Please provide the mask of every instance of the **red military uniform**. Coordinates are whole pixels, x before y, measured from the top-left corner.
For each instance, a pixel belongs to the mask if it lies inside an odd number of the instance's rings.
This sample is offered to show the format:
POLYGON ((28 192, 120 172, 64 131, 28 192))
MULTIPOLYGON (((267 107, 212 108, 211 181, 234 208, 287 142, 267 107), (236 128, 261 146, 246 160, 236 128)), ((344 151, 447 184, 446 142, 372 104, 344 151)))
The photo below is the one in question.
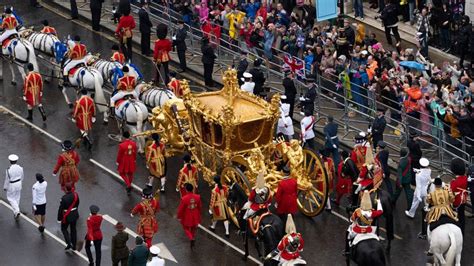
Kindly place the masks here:
POLYGON ((103 219, 102 215, 92 214, 87 219, 87 232, 86 239, 87 241, 102 240, 103 238, 102 232, 101 229, 101 224, 103 220, 103 219))
POLYGON ((136 144, 133 140, 129 139, 124 139, 119 145, 119 147, 116 161, 118 165, 118 172, 125 182, 127 188, 130 188, 133 181, 133 175, 136 169, 136 160, 137 148, 136 144))
POLYGON ((275 199, 277 204, 277 208, 276 211, 278 215, 289 214, 294 214, 298 211, 297 198, 297 179, 290 177, 286 177, 280 181, 275 195, 275 199))
POLYGON ((190 240, 194 240, 197 227, 201 222, 201 214, 202 206, 201 199, 199 195, 192 193, 190 193, 182 197, 180 204, 178 208, 177 217, 180 221, 182 225, 186 235, 190 240))
POLYGON ((323 157, 323 163, 325 168, 328 175, 328 187, 329 191, 332 191, 333 189, 334 178, 335 174, 334 170, 335 170, 334 162, 332 158, 330 157, 323 157))
POLYGON ((115 51, 111 57, 111 60, 115 62, 117 62, 123 65, 125 61, 125 57, 124 54, 118 51, 116 51, 116 53, 115 51))
POLYGON ((130 15, 126 16, 122 16, 120 19, 115 32, 118 37, 120 37, 120 42, 123 42, 123 38, 126 37, 126 38, 130 38, 134 35, 133 34, 132 30, 136 27, 136 24, 134 18, 130 15))
POLYGON ((87 49, 85 45, 80 43, 76 43, 72 48, 70 51, 69 56, 70 59, 77 60, 83 59, 87 54, 87 49))
POLYGON ((73 114, 73 118, 74 118, 76 122, 76 126, 82 131, 90 131, 92 128, 92 118, 95 117, 96 113, 95 106, 94 102, 92 98, 86 95, 83 95, 78 101, 77 99, 75 106, 73 114))
POLYGON ((147 147, 146 157, 146 161, 150 174, 155 177, 161 177, 165 176, 166 172, 165 152, 165 145, 160 141, 158 146, 155 141, 147 147))
POLYGON ((209 209, 212 210, 213 217, 212 219, 213 221, 228 220, 227 202, 228 194, 229 194, 228 187, 224 185, 223 184, 221 189, 217 184, 213 189, 211 193, 211 197, 210 202, 209 209))
POLYGON ((362 213, 362 209, 358 207, 353 213, 351 217, 351 221, 354 223, 351 226, 353 232, 360 234, 368 233, 372 233, 372 227, 371 227, 373 220, 374 219, 382 215, 383 214, 383 210, 372 210, 369 217, 364 216, 362 213))
POLYGON ((158 230, 158 223, 155 215, 159 212, 160 206, 158 200, 152 198, 150 199, 145 199, 134 207, 132 211, 132 215, 139 214, 140 216, 140 220, 137 226, 137 233, 143 237, 149 249, 152 243, 152 239, 154 235, 158 230))
POLYGON ((365 159, 367 148, 366 146, 357 145, 352 151, 350 157, 360 171, 361 171, 362 168, 364 163, 365 163, 365 159))
POLYGON ((43 91, 43 83, 41 75, 37 72, 31 71, 25 78, 24 82, 24 86, 23 93, 26 102, 29 106, 34 107, 40 104, 41 104, 42 97, 43 91))
POLYGON ((55 28, 48 26, 44 26, 42 30, 39 32, 47 34, 57 35, 57 32, 55 28))
POLYGON ((454 203, 453 201, 453 206, 456 208, 460 206, 462 204, 466 203, 467 199, 467 189, 468 181, 467 176, 463 175, 461 176, 456 176, 456 179, 452 180, 450 184, 451 189, 455 196, 454 203))
POLYGON ((5 18, 4 18, 2 22, 1 28, 4 30, 11 30, 15 29, 18 25, 17 19, 13 16, 9 16, 5 18))
POLYGON ((119 79, 117 87, 118 90, 131 91, 135 89, 136 81, 135 77, 126 75, 119 79))
POLYGON ((194 189, 193 188, 193 192, 194 194, 197 190, 198 174, 198 168, 191 164, 185 164, 182 169, 180 169, 179 173, 176 187, 180 192, 181 197, 183 198, 187 193, 185 186, 186 183, 192 184, 194 189))
POLYGON ((59 184, 61 185, 61 189, 65 192, 65 185, 68 183, 72 183, 73 189, 75 184, 79 179, 79 173, 77 167, 80 160, 78 153, 73 150, 69 150, 71 151, 66 151, 59 155, 56 165, 53 170, 53 174, 57 174, 57 172, 61 169, 59 177, 59 184))
POLYGON ((335 204, 339 205, 341 197, 346 194, 350 193, 352 190, 352 181, 350 177, 344 177, 342 173, 343 166, 345 161, 341 161, 338 166, 338 179, 336 187, 336 199, 335 204))
POLYGON ((155 43, 154 49, 154 53, 153 57, 155 61, 159 63, 163 62, 167 62, 171 60, 170 59, 169 52, 170 52, 172 48, 172 44, 170 40, 166 39, 161 39, 163 40, 157 40, 155 43))
POLYGON ((176 97, 180 98, 183 94, 183 89, 181 88, 180 81, 178 79, 174 78, 172 78, 170 82, 169 81, 168 86, 176 96, 176 97))
MULTIPOLYGON (((261 209, 265 209, 268 208, 272 201, 272 197, 271 194, 268 197, 268 198, 265 202, 260 204, 255 202, 256 194, 256 193, 255 189, 253 189, 250 194, 248 200, 249 201, 251 202, 251 206, 250 207, 253 211, 257 211, 261 209)), ((268 192, 270 193, 272 192, 268 192)))
POLYGON ((300 252, 302 252, 304 247, 304 241, 300 233, 297 233, 293 232, 293 233, 285 235, 281 240, 278 245, 277 248, 279 252, 280 250, 280 257, 283 259, 288 261, 300 258, 300 252), (289 240, 290 236, 292 238, 299 238, 299 244, 295 251, 290 251, 293 249, 287 248, 291 245, 289 240))

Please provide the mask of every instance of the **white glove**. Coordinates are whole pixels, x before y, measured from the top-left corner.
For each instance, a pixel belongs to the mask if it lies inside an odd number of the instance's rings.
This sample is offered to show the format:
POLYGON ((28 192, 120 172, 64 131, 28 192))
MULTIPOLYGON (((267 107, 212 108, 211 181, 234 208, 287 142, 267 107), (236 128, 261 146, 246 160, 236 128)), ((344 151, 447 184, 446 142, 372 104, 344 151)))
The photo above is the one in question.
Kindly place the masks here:
POLYGON ((212 210, 209 209, 209 214, 212 215, 213 214, 212 210))
POLYGON ((33 205, 33 210, 36 211, 37 209, 36 205, 33 205))
POLYGON ((276 201, 274 204, 275 209, 276 208, 278 208, 278 203, 276 201))
POLYGON ((76 120, 73 118, 70 120, 74 123, 76 123, 76 120))
POLYGON ((425 212, 429 212, 430 209, 428 205, 425 205, 423 208, 423 209, 425 212))
POLYGON ((91 239, 90 244, 92 247, 94 244, 94 243, 91 239))
POLYGON ((56 176, 55 172, 54 174, 53 172, 52 176, 56 176))
POLYGON ((180 191, 178 187, 176 188, 176 192, 179 192, 180 191))
POLYGON ((57 221, 58 225, 59 224, 63 221, 57 221))
POLYGON ((368 133, 371 133, 372 132, 372 128, 370 126, 367 130, 368 133))
POLYGON ((131 213, 130 212, 130 217, 134 218, 133 217, 135 216, 131 213))
POLYGON ((25 96, 23 96, 23 100, 26 101, 27 100, 25 96))
POLYGON ((94 117, 92 117, 92 123, 95 123, 96 122, 96 118, 94 117))
POLYGON ((337 149, 337 146, 334 144, 331 146, 335 149, 337 149))

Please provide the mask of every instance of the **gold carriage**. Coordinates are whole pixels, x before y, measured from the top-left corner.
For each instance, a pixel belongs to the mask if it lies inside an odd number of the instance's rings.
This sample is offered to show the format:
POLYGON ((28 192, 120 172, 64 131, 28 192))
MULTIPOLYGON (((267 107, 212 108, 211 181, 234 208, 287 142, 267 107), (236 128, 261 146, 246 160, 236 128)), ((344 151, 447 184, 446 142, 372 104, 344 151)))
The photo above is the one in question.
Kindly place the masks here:
POLYGON ((156 131, 161 132, 162 138, 167 144, 170 155, 188 150, 191 153, 205 181, 213 186, 213 175, 220 174, 224 182, 236 181, 249 193, 256 182, 257 174, 262 173, 274 194, 279 181, 284 175, 276 168, 282 164, 288 163, 293 177, 297 177, 298 185, 298 205, 301 212, 308 216, 317 216, 324 208, 328 193, 328 177, 321 160, 313 151, 301 148, 299 141, 295 140, 288 142, 274 139, 275 126, 280 114, 279 108, 280 97, 277 93, 269 102, 239 89, 235 70, 230 69, 225 72, 223 79, 224 87, 220 91, 197 93, 191 93, 187 81, 181 81, 184 92, 182 99, 174 99, 169 101, 162 107, 155 107, 149 119, 156 131))

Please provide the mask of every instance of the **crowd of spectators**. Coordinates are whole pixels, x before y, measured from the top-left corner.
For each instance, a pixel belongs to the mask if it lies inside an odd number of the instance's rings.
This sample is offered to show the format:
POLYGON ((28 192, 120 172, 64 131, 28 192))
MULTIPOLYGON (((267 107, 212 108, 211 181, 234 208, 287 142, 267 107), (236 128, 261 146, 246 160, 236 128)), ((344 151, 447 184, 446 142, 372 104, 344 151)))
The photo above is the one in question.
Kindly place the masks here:
MULTIPOLYGON (((375 110, 377 101, 389 110, 389 123, 395 126, 401 123, 402 113, 407 113, 409 125, 419 130, 423 134, 437 138, 442 136, 450 143, 459 147, 461 137, 474 138, 474 106, 472 99, 474 92, 473 74, 470 65, 453 62, 446 62, 437 66, 431 63, 424 45, 403 48, 398 37, 393 45, 384 46, 377 38, 375 34, 367 31, 362 23, 354 23, 341 17, 330 22, 315 23, 315 8, 311 2, 284 0, 277 4, 252 0, 245 1, 235 0, 228 2, 221 0, 198 3, 180 0, 174 0, 168 4, 173 9, 181 14, 183 19, 187 24, 199 27, 216 44, 227 45, 256 54, 270 62, 275 62, 286 53, 304 62, 305 74, 306 78, 314 78, 318 75, 339 85, 333 89, 351 100, 355 108, 364 114, 368 110, 375 110), (404 68, 402 61, 413 61, 420 64, 404 68)), ((462 45, 464 50, 468 51, 472 31, 468 16, 459 15, 459 32, 465 35, 458 36, 454 43, 443 29, 447 17, 450 25, 457 15, 449 12, 459 4, 452 1, 440 4, 435 1, 426 6, 417 5, 406 16, 404 4, 411 5, 412 1, 389 1, 380 9, 382 16, 390 4, 396 5, 407 22, 417 22, 418 37, 429 39, 434 30, 441 33, 444 45, 462 45), (449 14, 440 13, 435 16, 438 22, 433 29, 433 10, 440 8, 449 14)))

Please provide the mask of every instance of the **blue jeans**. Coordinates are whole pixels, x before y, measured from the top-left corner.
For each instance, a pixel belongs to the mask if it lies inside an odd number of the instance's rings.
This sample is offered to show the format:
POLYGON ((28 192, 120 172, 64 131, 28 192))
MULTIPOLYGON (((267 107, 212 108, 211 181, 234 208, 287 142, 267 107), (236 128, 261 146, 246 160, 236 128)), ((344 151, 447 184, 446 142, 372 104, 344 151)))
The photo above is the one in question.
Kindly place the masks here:
POLYGON ((359 17, 364 18, 363 5, 363 1, 361 0, 354 0, 353 2, 355 14, 355 17, 359 17))

